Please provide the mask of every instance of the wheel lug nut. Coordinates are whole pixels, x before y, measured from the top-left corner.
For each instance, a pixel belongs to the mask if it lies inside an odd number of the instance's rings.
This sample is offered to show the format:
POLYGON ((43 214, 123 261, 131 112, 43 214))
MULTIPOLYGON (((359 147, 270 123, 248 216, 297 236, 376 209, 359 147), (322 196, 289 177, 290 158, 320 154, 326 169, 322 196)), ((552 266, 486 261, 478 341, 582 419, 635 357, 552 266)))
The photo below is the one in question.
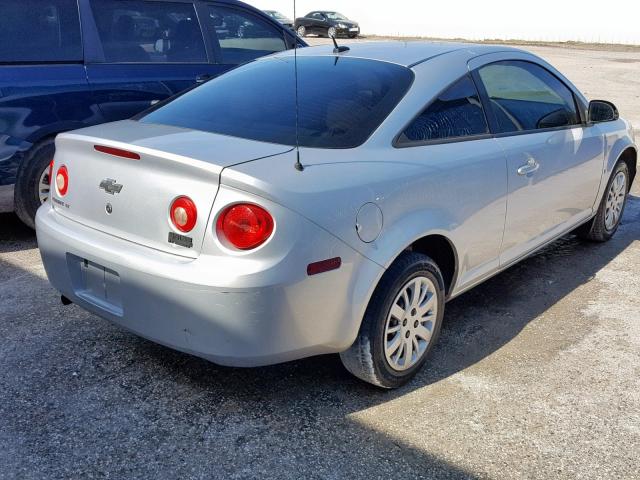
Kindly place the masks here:
POLYGON ((418 328, 419 322, 416 320, 414 323, 414 328, 418 328))
POLYGON ((407 331, 405 335, 406 338, 408 339, 410 336, 410 332, 407 331))
POLYGON ((413 310, 412 308, 411 314, 412 316, 416 316, 417 312, 418 311, 414 308, 413 310))

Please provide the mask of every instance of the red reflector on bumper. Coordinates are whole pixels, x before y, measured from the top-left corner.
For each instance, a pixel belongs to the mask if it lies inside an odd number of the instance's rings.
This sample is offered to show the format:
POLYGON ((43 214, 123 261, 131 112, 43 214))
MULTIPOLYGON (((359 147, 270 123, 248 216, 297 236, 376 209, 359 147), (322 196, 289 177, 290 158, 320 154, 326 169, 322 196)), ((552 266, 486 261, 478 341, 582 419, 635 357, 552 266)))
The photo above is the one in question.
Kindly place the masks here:
POLYGON ((340 256, 335 258, 329 259, 318 262, 313 263, 308 265, 307 270, 307 275, 311 276, 330 271, 339 269, 341 266, 341 260, 340 256))
POLYGON ((139 154, 125 150, 119 149, 118 148, 95 145, 94 148, 96 151, 107 154, 124 158, 135 160, 140 160, 141 158, 139 154))

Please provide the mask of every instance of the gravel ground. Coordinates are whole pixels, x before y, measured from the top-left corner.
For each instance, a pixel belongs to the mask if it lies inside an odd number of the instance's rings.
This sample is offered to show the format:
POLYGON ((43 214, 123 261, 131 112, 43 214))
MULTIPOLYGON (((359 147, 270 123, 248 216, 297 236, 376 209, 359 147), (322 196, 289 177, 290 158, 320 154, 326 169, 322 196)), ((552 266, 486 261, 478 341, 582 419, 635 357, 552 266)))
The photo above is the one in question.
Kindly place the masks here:
MULTIPOLYGON (((636 184, 619 233, 609 244, 584 244, 569 236, 449 304, 441 338, 427 369, 400 391, 382 392, 357 381, 344 371, 336 355, 265 368, 248 370, 224 368, 144 341, 78 308, 60 306, 59 297, 46 280, 33 234, 19 224, 14 215, 0 214, 0 479, 109 478, 507 478, 622 479, 640 478, 640 241, 640 188, 636 184)), ((640 118, 640 106, 633 86, 639 76, 634 53, 557 51, 546 46, 543 53, 592 95, 615 99, 626 116, 640 118), (590 69, 608 73, 589 83, 590 69), (595 64, 591 55, 609 55, 595 64)))

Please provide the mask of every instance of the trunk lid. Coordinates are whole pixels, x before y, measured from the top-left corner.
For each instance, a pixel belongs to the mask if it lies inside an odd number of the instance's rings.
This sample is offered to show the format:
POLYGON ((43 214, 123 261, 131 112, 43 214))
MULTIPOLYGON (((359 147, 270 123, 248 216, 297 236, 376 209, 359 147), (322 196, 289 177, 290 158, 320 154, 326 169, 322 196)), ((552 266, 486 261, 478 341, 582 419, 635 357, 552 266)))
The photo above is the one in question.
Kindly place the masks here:
POLYGON ((145 124, 133 121, 125 121, 94 127, 60 135, 56 140, 56 148, 54 178, 59 167, 66 165, 69 177, 69 186, 67 194, 60 197, 52 187, 52 199, 55 210, 62 215, 87 226, 129 241, 163 251, 193 258, 199 255, 207 228, 208 221, 218 189, 220 174, 225 167, 287 152, 290 147, 161 125, 145 124), (170 219, 170 205, 179 196, 188 196, 196 204, 198 215, 196 227, 189 233, 183 234, 174 228, 170 219), (121 149, 138 155, 140 160, 111 155, 96 150, 95 146, 121 149), (191 238, 193 247, 180 246, 168 240, 171 232, 191 238))

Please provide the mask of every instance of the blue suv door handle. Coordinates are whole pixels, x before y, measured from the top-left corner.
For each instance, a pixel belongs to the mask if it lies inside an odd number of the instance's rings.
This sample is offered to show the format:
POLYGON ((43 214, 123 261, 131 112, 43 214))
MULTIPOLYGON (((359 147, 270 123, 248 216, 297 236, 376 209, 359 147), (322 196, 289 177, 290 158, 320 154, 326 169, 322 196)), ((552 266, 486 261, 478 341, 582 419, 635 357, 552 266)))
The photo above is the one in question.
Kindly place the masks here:
POLYGON ((203 74, 196 77, 196 82, 200 84, 201 83, 203 83, 213 78, 213 75, 207 74, 203 74))

